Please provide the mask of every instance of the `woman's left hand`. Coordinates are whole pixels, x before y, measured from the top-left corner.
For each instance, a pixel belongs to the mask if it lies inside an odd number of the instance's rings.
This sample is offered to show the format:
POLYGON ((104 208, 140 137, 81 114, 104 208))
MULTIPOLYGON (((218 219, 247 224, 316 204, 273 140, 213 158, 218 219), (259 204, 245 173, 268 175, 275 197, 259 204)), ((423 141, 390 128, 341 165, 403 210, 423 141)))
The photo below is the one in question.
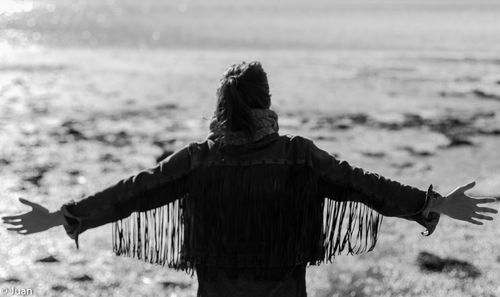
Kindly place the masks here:
POLYGON ((484 213, 495 214, 499 212, 496 209, 487 207, 480 206, 480 204, 492 203, 497 201, 497 199, 492 197, 476 197, 468 196, 465 192, 475 186, 475 182, 471 182, 471 183, 458 187, 445 197, 442 198, 432 207, 431 211, 442 213, 454 219, 468 222, 474 224, 479 225, 483 224, 482 220, 492 221, 493 217, 489 215, 485 215, 484 213))

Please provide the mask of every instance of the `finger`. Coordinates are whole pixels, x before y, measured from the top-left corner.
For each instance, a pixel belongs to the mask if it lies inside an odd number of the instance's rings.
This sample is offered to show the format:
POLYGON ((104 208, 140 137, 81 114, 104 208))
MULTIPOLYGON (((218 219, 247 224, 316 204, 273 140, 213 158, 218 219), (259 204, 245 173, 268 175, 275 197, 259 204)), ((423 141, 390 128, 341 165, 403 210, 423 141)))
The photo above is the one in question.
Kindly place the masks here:
POLYGON ((464 192, 474 187, 476 183, 475 182, 474 180, 473 182, 471 182, 467 184, 460 187, 459 188, 460 191, 464 192))
POLYGON ((498 210, 492 208, 482 207, 476 207, 475 211, 478 212, 496 213, 498 213, 498 210))
POLYGON ((13 227, 7 228, 7 230, 12 231, 18 231, 23 229, 23 226, 19 226, 21 227, 13 227))
POLYGON ((483 223, 477 220, 471 218, 467 220, 467 222, 477 225, 483 225, 483 223))
POLYGON ((32 207, 34 209, 36 209, 44 212, 48 212, 50 211, 41 205, 37 203, 32 202, 28 200, 24 199, 20 197, 19 199, 22 203, 32 207))
POLYGON ((4 221, 4 224, 17 225, 21 225, 24 223, 20 220, 18 221, 4 221))
POLYGON ((493 220, 493 218, 489 216, 484 215, 475 213, 473 216, 475 218, 486 220, 490 220, 489 221, 493 220))
POLYGON ((19 196, 19 201, 24 204, 32 207, 36 207, 39 205, 35 203, 20 197, 19 196))
POLYGON ((20 222, 23 220, 21 219, 13 219, 9 220, 3 220, 4 225, 5 223, 9 224, 13 223, 20 222))
POLYGON ((484 203, 490 203, 497 202, 497 199, 495 198, 483 198, 481 199, 475 199, 475 203, 477 204, 484 203))
POLYGON ((1 218, 4 220, 12 220, 21 219, 21 216, 23 215, 17 215, 13 216, 5 216, 1 218))
POLYGON ((486 199, 494 199, 498 201, 498 200, 500 197, 498 198, 494 196, 477 196, 467 195, 471 198, 478 199, 488 198, 486 199))

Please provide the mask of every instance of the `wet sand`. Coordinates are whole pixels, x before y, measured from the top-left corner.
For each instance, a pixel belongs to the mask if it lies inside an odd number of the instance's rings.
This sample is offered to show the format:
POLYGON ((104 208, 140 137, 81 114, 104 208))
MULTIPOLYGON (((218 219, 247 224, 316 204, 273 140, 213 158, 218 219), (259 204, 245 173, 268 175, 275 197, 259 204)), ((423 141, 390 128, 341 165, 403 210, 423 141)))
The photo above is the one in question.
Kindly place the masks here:
MULTIPOLYGON (((25 210, 16 200, 19 195, 54 209, 70 199, 79 199, 137 171, 154 165, 156 161, 188 142, 204 139, 215 100, 213 95, 220 74, 228 63, 250 57, 261 60, 268 70, 273 96, 273 107, 279 114, 280 134, 300 134, 311 138, 323 149, 358 166, 424 189, 431 183, 444 195, 456 186, 475 179, 478 185, 472 192, 478 195, 499 195, 499 101, 471 94, 452 98, 429 94, 429 89, 409 93, 404 85, 385 86, 375 92, 367 85, 374 80, 384 83, 384 78, 338 77, 338 61, 331 52, 316 52, 314 58, 325 62, 300 67, 293 63, 299 56, 306 64, 310 52, 270 52, 144 51, 110 50, 90 51, 65 49, 12 54, 2 60, 0 100, 2 144, 0 159, 2 180, 2 215, 25 210)), ((499 233, 498 221, 478 227, 443 218, 434 234, 428 238, 421 236, 419 224, 386 217, 377 248, 371 253, 355 257, 340 256, 336 263, 308 269, 308 289, 311 296, 333 296, 356 292, 357 296, 425 296, 437 290, 439 297, 457 294, 492 297, 497 291, 498 256, 495 239, 499 233), (453 257, 468 262, 480 271, 480 276, 456 278, 456 269, 428 272, 419 268, 417 257, 422 250, 443 257, 453 257)), ((82 296, 91 291, 97 296, 153 296, 194 296, 196 289, 195 278, 160 267, 112 255, 109 225, 81 234, 81 251, 76 251, 74 245, 61 228, 42 234, 24 237, 0 230, 3 241, 0 251, 4 263, 0 269, 2 286, 32 287, 39 296, 82 296)))
MULTIPOLYGON (((276 13, 276 4, 247 3, 239 10, 221 0, 219 10, 213 11, 201 4, 159 6, 155 1, 115 3, 111 1, 83 1, 69 5, 53 0, 36 7, 10 7, 18 12, 1 15, 0 45, 0 216, 28 210, 16 200, 23 196, 54 210, 71 199, 80 199, 138 171, 155 165, 157 161, 189 142, 204 140, 215 104, 215 90, 220 76, 228 65, 244 60, 260 60, 268 72, 274 109, 279 115, 280 133, 305 135, 330 153, 352 164, 425 190, 432 183, 438 192, 446 194, 457 186, 476 180, 472 194, 500 196, 500 58, 497 53, 497 5, 486 0, 476 4, 412 2, 410 9, 387 1, 379 8, 363 2, 350 5, 335 2, 322 10, 295 2, 276 13), (220 18, 236 12, 246 15, 229 26, 220 18), (308 15, 289 27, 281 25, 301 17, 298 11, 308 15), (248 35, 240 34, 250 19, 254 21, 248 35), (275 17, 270 31, 269 16, 275 17)), ((367 255, 339 256, 333 264, 309 268, 307 278, 309 296, 500 296, 499 276, 500 258, 498 247, 500 220, 477 226, 442 218, 433 236, 423 237, 418 223, 385 217, 376 249, 367 255)), ((0 287, 31 288, 37 296, 196 296, 196 279, 166 268, 112 255, 110 225, 82 233, 79 251, 61 227, 26 238, 0 229, 0 287)))

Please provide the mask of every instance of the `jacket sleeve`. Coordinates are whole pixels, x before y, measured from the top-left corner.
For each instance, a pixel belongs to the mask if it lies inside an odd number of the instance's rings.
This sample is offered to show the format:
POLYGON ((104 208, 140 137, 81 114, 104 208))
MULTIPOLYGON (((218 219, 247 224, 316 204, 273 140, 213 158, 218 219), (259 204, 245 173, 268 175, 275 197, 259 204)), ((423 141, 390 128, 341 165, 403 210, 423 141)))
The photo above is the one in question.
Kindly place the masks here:
POLYGON ((426 211, 430 200, 440 196, 440 194, 432 190, 432 184, 426 192, 419 189, 384 177, 378 174, 350 165, 346 160, 339 160, 329 153, 319 148, 309 139, 309 159, 313 168, 322 178, 325 183, 325 195, 332 199, 340 201, 353 201, 360 202, 375 210, 385 216, 393 216, 415 221, 427 229, 424 235, 430 235, 435 229, 440 217, 439 213, 426 211))
POLYGON ((188 144, 158 163, 155 167, 144 170, 120 181, 79 201, 72 200, 62 205, 60 209, 66 220, 66 224, 63 225, 68 236, 74 239, 78 250, 78 235, 88 229, 93 228, 122 219, 137 211, 144 211, 164 205, 181 197, 186 193, 186 185, 187 175, 191 167, 189 144, 188 144))

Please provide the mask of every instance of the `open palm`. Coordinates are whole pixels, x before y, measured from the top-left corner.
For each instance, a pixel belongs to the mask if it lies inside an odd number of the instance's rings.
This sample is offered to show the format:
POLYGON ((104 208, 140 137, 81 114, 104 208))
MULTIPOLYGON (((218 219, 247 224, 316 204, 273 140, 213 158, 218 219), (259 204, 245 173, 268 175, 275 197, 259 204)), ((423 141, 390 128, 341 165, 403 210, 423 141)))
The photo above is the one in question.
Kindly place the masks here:
POLYGON ((461 187, 459 187, 454 190, 444 198, 442 203, 439 208, 439 212, 440 212, 452 218, 478 225, 482 225, 481 220, 493 220, 493 217, 483 214, 484 213, 498 213, 498 210, 492 208, 479 206, 479 204, 492 203, 497 201, 497 198, 487 197, 489 198, 468 196, 465 192, 475 186, 475 181, 461 187))
POLYGON ((8 216, 2 217, 4 223, 14 226, 7 228, 7 230, 16 232, 25 235, 35 233, 42 232, 53 227, 57 225, 57 222, 53 213, 50 213, 48 209, 39 204, 32 202, 22 198, 18 198, 20 202, 33 208, 31 211, 18 215, 8 216))

